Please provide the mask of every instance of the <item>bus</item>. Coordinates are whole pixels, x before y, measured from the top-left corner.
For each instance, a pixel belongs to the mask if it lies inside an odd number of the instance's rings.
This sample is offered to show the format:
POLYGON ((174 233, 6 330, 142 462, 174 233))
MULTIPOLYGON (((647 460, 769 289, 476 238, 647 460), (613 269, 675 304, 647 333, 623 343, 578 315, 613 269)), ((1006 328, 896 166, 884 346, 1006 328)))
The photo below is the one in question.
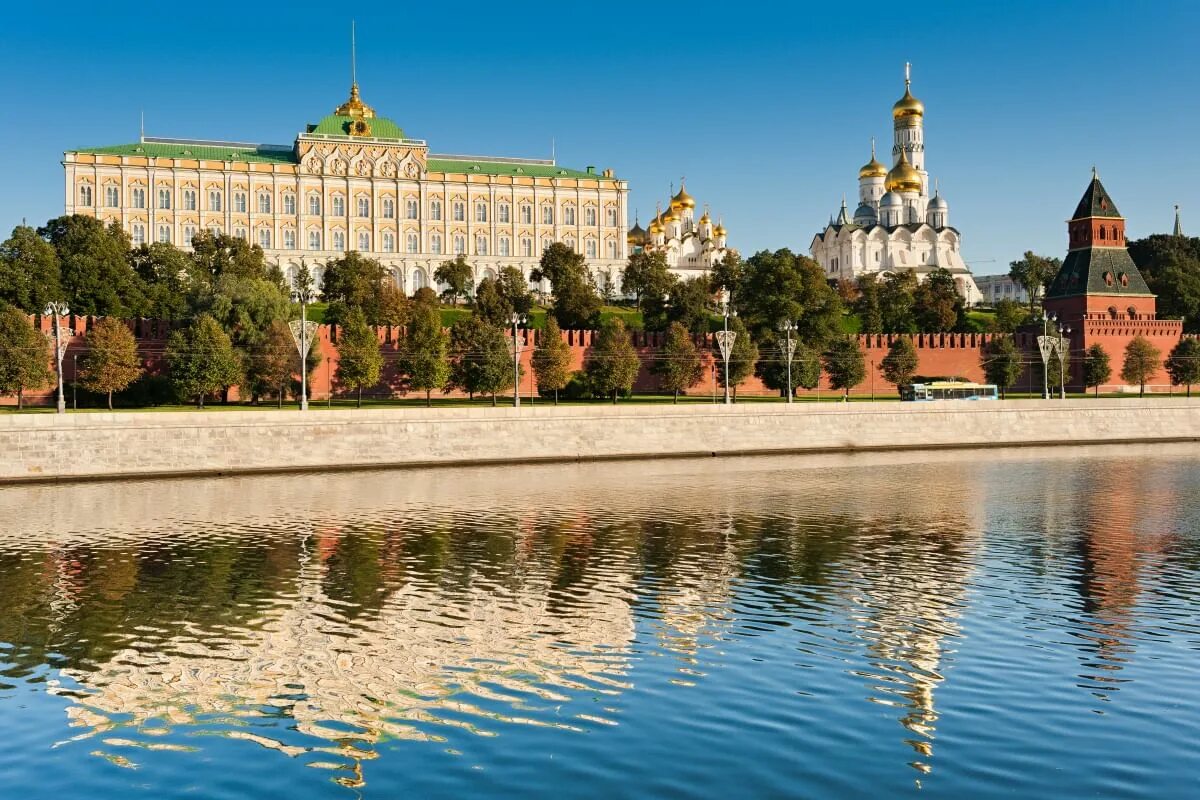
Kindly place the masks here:
POLYGON ((935 380, 931 382, 906 384, 899 387, 902 401, 967 400, 998 400, 997 386, 993 384, 981 384, 958 380, 935 380))

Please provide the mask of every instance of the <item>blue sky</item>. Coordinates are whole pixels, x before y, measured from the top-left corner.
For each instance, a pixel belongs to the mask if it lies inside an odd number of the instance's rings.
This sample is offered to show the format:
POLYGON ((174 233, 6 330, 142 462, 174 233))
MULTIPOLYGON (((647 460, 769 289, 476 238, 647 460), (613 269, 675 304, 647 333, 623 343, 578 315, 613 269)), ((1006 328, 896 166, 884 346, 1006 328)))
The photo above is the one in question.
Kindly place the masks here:
POLYGON ((1125 217, 1132 238, 1170 229, 1173 203, 1181 203, 1185 229, 1200 233, 1200 162, 1196 158, 1199 2, 923 2, 908 6, 819 4, 474 3, 282 3, 271 6, 215 1, 200 5, 55 4, 53 18, 43 5, 13 4, 0 35, 0 97, 6 110, 0 132, 0 229, 6 231, 24 218, 36 225, 63 210, 62 152, 71 147, 133 142, 144 109, 148 135, 290 143, 302 126, 331 111, 347 94, 349 18, 358 23, 358 77, 365 100, 437 151, 544 158, 554 137, 560 164, 613 168, 631 183, 631 202, 644 221, 682 174, 691 193, 725 220, 732 244, 744 253, 787 246, 803 252, 846 193, 852 206, 872 135, 885 155, 891 143, 890 105, 903 93, 903 62, 913 62, 913 92, 926 103, 927 167, 951 203, 951 221, 964 235, 964 254, 978 274, 1001 272, 1026 249, 1062 256, 1067 218, 1096 166, 1125 217))

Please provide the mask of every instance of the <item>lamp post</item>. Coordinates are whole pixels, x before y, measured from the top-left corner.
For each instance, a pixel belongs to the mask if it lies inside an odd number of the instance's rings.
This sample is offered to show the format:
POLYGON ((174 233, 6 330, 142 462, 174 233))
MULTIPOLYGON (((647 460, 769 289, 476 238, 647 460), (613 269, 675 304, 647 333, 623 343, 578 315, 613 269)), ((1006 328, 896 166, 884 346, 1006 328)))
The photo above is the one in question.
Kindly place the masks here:
POLYGON ((518 327, 526 324, 527 318, 525 315, 513 312, 510 317, 513 333, 513 359, 514 381, 514 407, 520 407, 519 375, 520 363, 520 349, 518 341, 518 327))
POLYGON ((722 289, 720 299, 724 321, 724 330, 717 333, 717 338, 724 364, 724 401, 726 405, 732 404, 729 381, 729 361, 733 345, 736 338, 736 332, 729 331, 729 320, 731 316, 736 318, 737 312, 729 308, 730 296, 728 289, 722 289))
POLYGON ((1065 337, 1070 335, 1071 330, 1069 326, 1064 326, 1060 324, 1058 327, 1059 335, 1057 346, 1060 369, 1060 399, 1065 400, 1065 362, 1069 352, 1069 340, 1065 337))
POLYGON ((779 330, 786 334, 785 352, 786 360, 787 390, 787 403, 791 404, 793 400, 792 375, 792 362, 795 350, 795 343, 791 337, 792 332, 796 330, 798 326, 789 320, 780 323, 779 330))
POLYGON ((1049 327, 1051 323, 1057 323, 1057 318, 1052 313, 1048 315, 1043 311, 1040 319, 1043 323, 1043 335, 1038 338, 1039 349, 1043 363, 1043 399, 1050 399, 1048 380, 1048 361, 1050 354, 1054 351, 1056 344, 1054 337, 1049 337, 1049 327))
POLYGON ((55 359, 57 374, 57 397, 56 412, 60 414, 65 414, 64 378, 63 373, 63 359, 66 348, 61 329, 61 318, 69 314, 69 309, 65 302, 59 301, 51 301, 45 306, 44 315, 53 317, 54 331, 55 359))
POLYGON ((78 377, 78 372, 77 363, 78 353, 73 353, 73 398, 72 407, 73 411, 77 411, 77 399, 78 377))
POLYGON ((312 331, 306 317, 306 306, 313 301, 315 294, 309 272, 303 263, 291 296, 292 300, 300 304, 301 310, 301 318, 298 322, 294 321, 289 325, 300 356, 301 386, 300 411, 308 411, 307 380, 307 357, 312 344, 311 337, 312 331))

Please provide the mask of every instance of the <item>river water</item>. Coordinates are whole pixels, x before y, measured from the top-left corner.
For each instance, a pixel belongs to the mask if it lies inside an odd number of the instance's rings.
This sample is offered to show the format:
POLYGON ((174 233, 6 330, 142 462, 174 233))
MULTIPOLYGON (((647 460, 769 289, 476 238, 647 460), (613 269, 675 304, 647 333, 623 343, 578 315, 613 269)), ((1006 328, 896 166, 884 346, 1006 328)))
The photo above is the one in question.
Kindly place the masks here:
POLYGON ((462 469, 0 488, 0 796, 18 798, 882 797, 1195 797, 1200 774, 1200 453, 1184 445, 822 457, 773 457, 462 469))

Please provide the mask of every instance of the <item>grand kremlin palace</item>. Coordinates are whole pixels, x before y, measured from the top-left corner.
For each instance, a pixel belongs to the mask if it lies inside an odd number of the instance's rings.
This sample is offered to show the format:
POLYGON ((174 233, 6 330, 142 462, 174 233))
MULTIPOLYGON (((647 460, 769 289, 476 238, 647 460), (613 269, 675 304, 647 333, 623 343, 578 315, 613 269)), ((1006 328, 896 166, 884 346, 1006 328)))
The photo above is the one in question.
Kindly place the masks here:
POLYGON ((364 103, 354 83, 348 100, 315 125, 308 125, 291 146, 144 137, 134 144, 79 149, 64 153, 66 213, 91 215, 121 225, 135 244, 166 241, 187 248, 200 230, 231 234, 255 242, 291 281, 303 257, 319 280, 324 262, 352 249, 381 260, 399 287, 410 293, 430 284, 436 266, 461 252, 475 268, 476 280, 495 275, 503 266, 516 265, 527 278, 550 243, 561 242, 583 254, 602 288, 606 279, 617 280, 627 256, 627 183, 609 171, 565 169, 548 160, 431 154, 424 140, 406 138, 403 129, 364 103))

